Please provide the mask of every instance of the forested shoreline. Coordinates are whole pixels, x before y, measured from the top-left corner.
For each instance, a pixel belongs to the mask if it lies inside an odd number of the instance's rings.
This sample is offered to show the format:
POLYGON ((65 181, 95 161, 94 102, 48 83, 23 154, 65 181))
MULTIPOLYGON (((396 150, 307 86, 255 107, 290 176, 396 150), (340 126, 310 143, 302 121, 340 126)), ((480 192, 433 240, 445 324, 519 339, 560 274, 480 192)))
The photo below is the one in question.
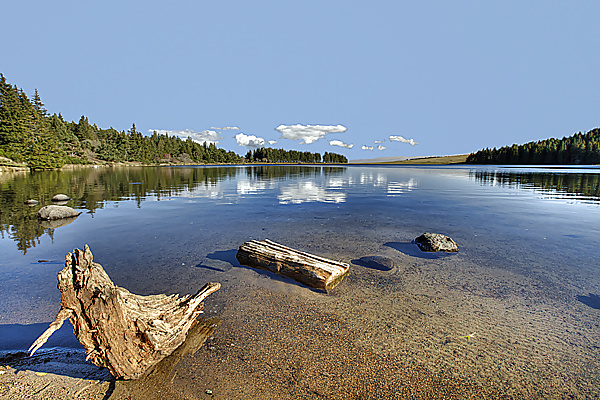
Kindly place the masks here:
POLYGON ((532 165, 555 165, 578 164, 587 165, 600 164, 600 129, 596 128, 584 134, 580 132, 572 136, 559 139, 552 138, 539 141, 534 141, 519 145, 515 144, 497 149, 491 149, 487 148, 471 154, 467 158, 466 163, 477 164, 509 164, 532 165))
POLYGON ((0 73, 0 156, 25 165, 31 169, 55 169, 67 164, 137 163, 146 164, 234 164, 250 162, 275 162, 348 163, 346 157, 333 153, 326 153, 322 156, 318 153, 291 151, 280 149, 262 148, 251 151, 244 157, 211 144, 195 142, 189 138, 185 139, 155 132, 149 136, 144 135, 136 129, 135 124, 126 131, 119 131, 113 128, 103 129, 90 122, 86 116, 81 116, 78 122, 67 122, 60 113, 50 114, 45 108, 36 89, 30 100, 23 90, 14 85, 7 83, 4 75, 0 73))

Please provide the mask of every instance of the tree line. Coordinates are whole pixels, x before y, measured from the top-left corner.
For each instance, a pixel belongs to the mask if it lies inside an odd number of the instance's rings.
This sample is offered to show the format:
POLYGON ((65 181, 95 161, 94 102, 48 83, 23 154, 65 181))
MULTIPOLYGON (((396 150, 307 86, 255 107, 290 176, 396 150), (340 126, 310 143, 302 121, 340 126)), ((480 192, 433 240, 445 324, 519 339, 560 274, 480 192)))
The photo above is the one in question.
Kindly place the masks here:
POLYGON ((573 164, 600 164, 600 129, 596 128, 584 134, 578 132, 572 136, 559 139, 554 138, 522 144, 490 149, 484 149, 469 155, 466 162, 476 164, 524 164, 540 165, 573 164))
POLYGON ((320 153, 304 152, 290 150, 267 148, 262 147, 254 150, 249 150, 245 156, 246 161, 251 162, 287 163, 292 162, 296 163, 300 162, 305 163, 349 163, 346 157, 340 154, 325 152, 322 157, 320 153))
MULTIPOLYGON (((32 169, 50 169, 59 168, 66 164, 85 164, 103 162, 138 162, 147 164, 164 163, 204 164, 223 163, 237 163, 267 160, 269 162, 321 162, 321 157, 319 153, 314 153, 269 149, 261 149, 257 156, 254 152, 244 158, 234 152, 217 147, 214 143, 198 143, 189 138, 185 139, 155 132, 148 137, 136 130, 135 123, 128 131, 119 131, 113 128, 101 129, 82 115, 78 122, 66 122, 61 114, 50 114, 45 108, 36 89, 31 99, 18 86, 7 83, 4 74, 0 74, 0 156, 25 164, 32 169)), ((348 162, 345 157, 334 153, 325 153, 322 162, 348 162)))

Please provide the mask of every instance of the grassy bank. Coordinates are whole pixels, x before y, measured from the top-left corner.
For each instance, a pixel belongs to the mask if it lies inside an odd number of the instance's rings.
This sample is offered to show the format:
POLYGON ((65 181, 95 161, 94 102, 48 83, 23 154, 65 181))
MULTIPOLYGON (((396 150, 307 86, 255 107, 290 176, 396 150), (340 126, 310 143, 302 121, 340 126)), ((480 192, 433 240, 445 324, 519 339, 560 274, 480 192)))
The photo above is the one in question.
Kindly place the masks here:
POLYGON ((455 155, 445 156, 435 157, 437 156, 430 157, 416 158, 398 161, 388 162, 384 162, 380 164, 390 164, 421 165, 441 165, 458 164, 465 163, 468 156, 468 154, 463 154, 461 155, 455 155))

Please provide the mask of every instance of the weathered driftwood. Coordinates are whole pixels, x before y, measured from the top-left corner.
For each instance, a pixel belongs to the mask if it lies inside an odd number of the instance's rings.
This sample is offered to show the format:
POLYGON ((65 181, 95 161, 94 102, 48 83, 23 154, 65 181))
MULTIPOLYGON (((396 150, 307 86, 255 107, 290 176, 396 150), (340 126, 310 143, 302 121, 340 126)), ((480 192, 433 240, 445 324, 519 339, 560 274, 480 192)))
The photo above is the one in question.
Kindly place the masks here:
POLYGON ((328 259, 307 253, 298 251, 266 239, 262 241, 252 240, 241 245, 236 256, 239 262, 243 265, 265 269, 289 277, 310 287, 321 289, 332 289, 345 277, 349 269, 349 264, 328 259))
POLYGON ((51 325, 32 345, 29 350, 32 354, 44 344, 54 331, 58 330, 65 319, 69 318, 74 328, 75 336, 87 351, 88 357, 95 365, 107 368, 115 378, 135 379, 142 375, 148 368, 156 364, 171 353, 185 341, 188 332, 203 309, 203 299, 220 288, 220 283, 209 283, 193 296, 187 295, 181 298, 176 294, 167 296, 163 294, 146 296, 135 295, 113 283, 100 264, 93 262, 93 256, 87 244, 84 250, 76 249, 66 256, 65 266, 58 276, 58 287, 62 294, 61 308, 51 325))

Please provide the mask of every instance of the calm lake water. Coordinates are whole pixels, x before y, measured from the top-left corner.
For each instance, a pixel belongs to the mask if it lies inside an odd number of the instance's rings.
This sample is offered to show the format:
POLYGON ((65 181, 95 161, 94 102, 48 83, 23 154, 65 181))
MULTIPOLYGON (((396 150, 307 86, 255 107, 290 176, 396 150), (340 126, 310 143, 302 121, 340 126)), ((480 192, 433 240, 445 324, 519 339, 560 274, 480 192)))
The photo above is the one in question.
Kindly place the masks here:
MULTIPOLYGON (((212 340, 234 347, 234 334, 246 343, 246 354, 271 353, 282 371, 291 363, 276 355, 287 345, 276 341, 268 322, 285 318, 274 304, 303 304, 312 314, 332 319, 315 328, 319 335, 329 329, 346 337, 350 345, 394 362, 412 363, 433 376, 466 381, 473 391, 515 397, 595 398, 600 395, 600 172, 595 168, 553 168, 348 166, 274 166, 86 168, 77 170, 0 176, 0 333, 47 325, 59 310, 60 296, 55 281, 68 251, 89 244, 96 261, 102 264, 115 283, 137 294, 166 293, 193 293, 210 280, 223 283, 222 289, 206 301, 208 314, 223 319, 212 340), (393 258, 399 266, 391 271, 379 271, 352 264, 349 277, 330 293, 315 292, 288 279, 239 265, 235 259, 236 249, 245 241, 265 238, 329 258, 350 262, 368 254, 393 258), (34 213, 59 192, 73 198, 66 204, 83 212, 77 219, 61 227, 38 222, 34 213), (424 232, 444 233, 460 244, 459 254, 425 255, 409 242, 424 232), (272 345, 254 349, 249 330, 272 345), (39 207, 23 205, 28 198, 41 200, 39 207)), ((257 368, 245 371, 235 358, 210 359, 208 350, 182 362, 176 382, 191 394, 205 388, 192 373, 194 362, 225 364, 240 371, 236 387, 226 380, 227 367, 217 377, 204 373, 201 377, 231 396, 254 394, 249 388, 257 368)), ((0 350, 28 347, 30 338, 0 342, 0 350)), ((308 348, 293 361, 310 371, 308 360, 308 348)), ((303 325, 298 321, 289 331, 302 338, 303 325)), ((289 313, 300 315, 306 311, 289 308, 289 313)), ((285 390, 287 384, 282 383, 270 391, 285 390)))

